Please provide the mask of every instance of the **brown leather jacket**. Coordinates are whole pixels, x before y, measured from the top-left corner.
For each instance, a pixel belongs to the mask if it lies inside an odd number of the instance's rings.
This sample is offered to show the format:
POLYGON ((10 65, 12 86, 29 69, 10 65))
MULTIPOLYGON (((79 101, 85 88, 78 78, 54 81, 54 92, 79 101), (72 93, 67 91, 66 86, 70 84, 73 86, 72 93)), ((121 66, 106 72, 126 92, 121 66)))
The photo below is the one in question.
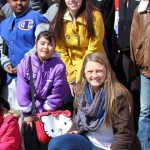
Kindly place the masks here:
MULTIPOLYGON (((114 140, 112 144, 111 145, 110 149, 113 150, 142 150, 140 142, 134 130, 133 119, 133 113, 131 108, 131 112, 129 111, 129 107, 126 99, 124 95, 123 97, 123 94, 118 94, 118 95, 115 101, 116 101, 115 103, 117 107, 117 110, 112 117, 111 123, 112 121, 112 126, 114 134, 114 140)), ((73 131, 77 130, 75 121, 73 118, 73 124, 70 130, 68 131, 73 131)), ((74 113, 74 117, 76 116, 77 110, 75 109, 74 113)))
MULTIPOLYGON (((133 63, 134 64, 138 65, 138 66, 140 69, 142 74, 146 76, 146 77, 150 77, 150 7, 149 7, 143 12, 139 13, 138 11, 138 7, 137 7, 134 12, 134 14, 132 22, 130 37, 130 43, 131 55, 131 59, 133 63)), ((130 71, 134 71, 134 68, 133 70, 130 71)))

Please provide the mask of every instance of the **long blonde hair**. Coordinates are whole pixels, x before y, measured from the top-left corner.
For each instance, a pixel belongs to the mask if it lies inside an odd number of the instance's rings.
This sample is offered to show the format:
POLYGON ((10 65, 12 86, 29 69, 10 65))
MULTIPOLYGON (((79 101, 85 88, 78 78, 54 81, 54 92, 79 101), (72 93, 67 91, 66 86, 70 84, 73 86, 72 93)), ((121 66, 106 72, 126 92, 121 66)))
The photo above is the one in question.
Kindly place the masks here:
POLYGON ((74 105, 77 109, 80 100, 80 96, 84 93, 84 88, 87 82, 86 78, 85 77, 85 69, 87 62, 91 61, 95 62, 100 63, 100 64, 105 66, 107 73, 106 79, 104 83, 105 95, 105 99, 107 104, 106 108, 107 114, 106 121, 106 125, 110 125, 110 121, 113 114, 117 111, 117 107, 115 103, 116 98, 121 95, 123 95, 127 101, 129 107, 129 111, 131 111, 132 103, 132 99, 131 95, 127 89, 118 81, 114 73, 111 68, 110 64, 107 58, 107 57, 102 54, 98 52, 96 52, 94 53, 88 54, 85 58, 83 62, 83 64, 81 72, 80 80, 78 84, 77 83, 76 96, 74 105))

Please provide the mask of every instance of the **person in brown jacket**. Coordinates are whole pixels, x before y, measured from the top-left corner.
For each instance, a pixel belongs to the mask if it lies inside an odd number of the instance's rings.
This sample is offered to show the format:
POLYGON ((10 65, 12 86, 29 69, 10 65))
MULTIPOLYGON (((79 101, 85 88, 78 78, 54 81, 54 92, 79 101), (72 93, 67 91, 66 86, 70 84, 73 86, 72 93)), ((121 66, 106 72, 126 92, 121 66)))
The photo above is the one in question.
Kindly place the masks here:
POLYGON ((114 73, 111 68, 107 57, 98 52, 95 52, 86 56, 83 62, 80 81, 77 86, 76 93, 76 98, 74 102, 75 113, 74 115, 73 124, 71 128, 67 134, 57 137, 51 140, 49 144, 48 150, 68 150, 72 149, 81 150, 141 150, 140 143, 136 135, 134 130, 133 119, 132 98, 129 92, 116 78, 114 73))
MULTIPOLYGON (((139 5, 136 9, 134 13, 131 29, 130 37, 131 51, 131 57, 133 66, 137 65, 140 71, 141 88, 140 91, 140 103, 141 107, 140 110, 139 127, 138 136, 141 142, 142 148, 142 150, 150 150, 150 0, 141 0, 140 4, 139 5)), ((135 71, 133 67, 131 71, 133 77, 136 73, 136 69, 135 71)))

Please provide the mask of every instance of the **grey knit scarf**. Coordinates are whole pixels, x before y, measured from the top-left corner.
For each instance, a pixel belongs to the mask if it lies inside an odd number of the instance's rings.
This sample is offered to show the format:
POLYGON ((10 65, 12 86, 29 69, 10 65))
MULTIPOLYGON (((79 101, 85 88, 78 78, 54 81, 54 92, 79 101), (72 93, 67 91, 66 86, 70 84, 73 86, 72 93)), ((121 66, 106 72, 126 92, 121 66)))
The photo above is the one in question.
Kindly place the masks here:
POLYGON ((97 92, 96 93, 94 97, 93 94, 94 96, 91 86, 90 87, 88 83, 85 87, 85 92, 82 96, 80 101, 79 108, 78 112, 75 118, 76 125, 78 130, 82 132, 83 131, 94 131, 98 129, 98 128, 104 124, 106 117, 106 107, 105 96, 105 92, 104 88, 102 88, 97 92))

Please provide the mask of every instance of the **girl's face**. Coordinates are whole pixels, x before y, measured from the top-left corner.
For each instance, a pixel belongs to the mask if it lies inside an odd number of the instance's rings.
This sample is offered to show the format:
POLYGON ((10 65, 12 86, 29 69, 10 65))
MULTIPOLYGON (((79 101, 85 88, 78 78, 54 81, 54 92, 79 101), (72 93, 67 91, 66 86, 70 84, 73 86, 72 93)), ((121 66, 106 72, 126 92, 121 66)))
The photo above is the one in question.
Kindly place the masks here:
POLYGON ((78 11, 80 8, 82 4, 82 1, 84 0, 65 0, 65 2, 68 8, 72 15, 75 15, 78 11))
POLYGON ((37 40, 36 46, 38 57, 41 58, 39 59, 44 61, 50 59, 52 55, 55 50, 55 42, 53 38, 51 42, 46 39, 42 36, 38 41, 37 40))
POLYGON ((16 16, 20 15, 25 11, 28 9, 29 5, 29 0, 8 0, 8 4, 9 3, 11 8, 15 14, 16 16))
POLYGON ((85 72, 85 77, 88 83, 93 87, 94 91, 98 91, 99 90, 101 85, 105 82, 106 78, 106 71, 107 73, 105 66, 99 63, 93 61, 89 61, 89 63, 88 61, 85 67, 85 71, 84 74, 85 72))

